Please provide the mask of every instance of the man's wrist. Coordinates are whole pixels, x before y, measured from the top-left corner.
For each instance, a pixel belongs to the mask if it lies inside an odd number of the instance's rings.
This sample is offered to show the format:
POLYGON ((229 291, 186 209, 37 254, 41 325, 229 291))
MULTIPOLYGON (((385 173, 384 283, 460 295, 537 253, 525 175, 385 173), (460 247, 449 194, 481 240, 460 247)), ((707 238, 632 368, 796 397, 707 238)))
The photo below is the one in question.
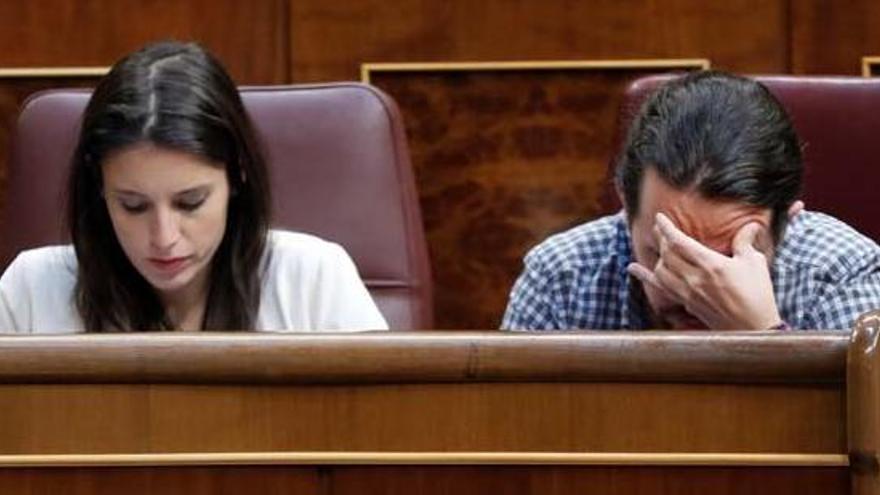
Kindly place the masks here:
POLYGON ((792 330, 792 328, 786 321, 782 320, 779 323, 768 328, 767 329, 767 330, 776 331, 788 331, 792 330))

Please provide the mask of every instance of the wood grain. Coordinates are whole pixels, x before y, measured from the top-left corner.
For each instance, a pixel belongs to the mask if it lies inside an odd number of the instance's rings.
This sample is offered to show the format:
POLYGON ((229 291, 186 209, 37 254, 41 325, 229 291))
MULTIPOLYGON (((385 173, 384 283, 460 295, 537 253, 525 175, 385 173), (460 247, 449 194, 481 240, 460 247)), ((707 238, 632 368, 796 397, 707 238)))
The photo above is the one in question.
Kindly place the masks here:
POLYGON ((880 27, 876 21, 880 16, 880 4, 870 0, 851 0, 844 5, 832 0, 798 0, 791 3, 791 69, 793 74, 826 74, 859 75, 862 56, 880 55, 880 27))
POLYGON ((564 452, 838 454, 846 452, 843 370, 846 340, 844 334, 701 333, 528 335, 403 333, 323 336, 259 335, 102 335, 59 337, 7 337, 0 340, 0 406, 0 454, 75 454, 277 452, 564 452))
POLYGON ((880 495, 880 416, 880 351, 877 346, 880 342, 880 312, 876 311, 860 317, 853 332, 848 356, 847 383, 847 410, 848 442, 850 454, 853 493, 857 495, 880 495))
POLYGON ((16 48, 0 51, 0 67, 108 66, 124 55, 152 41, 170 39, 199 42, 218 56, 240 84, 265 84, 286 82, 287 78, 286 0, 256 0, 248 2, 233 0, 194 0, 147 2, 136 0, 84 0, 73 2, 62 0, 38 0, 31 2, 0 2, 0 46, 16 48))
POLYGON ((256 493, 266 494, 377 495, 415 495, 454 494, 461 495, 499 493, 518 495, 561 495, 590 493, 599 495, 666 494, 697 494, 742 495, 763 494, 779 495, 848 494, 847 472, 841 468, 716 468, 583 467, 521 466, 504 467, 458 466, 407 467, 395 466, 316 468, 312 467, 243 466, 234 468, 229 467, 0 469, 0 492, 28 495, 59 493, 78 495, 111 494, 184 494, 188 495, 256 493))
POLYGON ((577 332, 542 334, 492 332, 481 333, 393 332, 354 335, 216 334, 180 335, 175 333, 0 337, 0 383, 177 383, 263 384, 268 383, 397 383, 524 381, 591 382, 778 383, 842 383, 848 336, 839 332, 577 332))
POLYGON ((631 1, 627 2, 536 2, 525 0, 487 0, 476 3, 465 0, 406 0, 395 2, 393 9, 379 0, 340 3, 317 0, 301 0, 290 3, 290 46, 294 79, 300 81, 357 78, 359 64, 366 62, 409 62, 608 59, 633 58, 710 58, 715 66, 737 71, 780 72, 787 68, 787 1, 738 0, 726 2, 703 2, 699 0, 682 0, 674 2, 631 1))
MULTIPOLYGON (((490 328, 499 326, 511 288, 522 267, 523 255, 548 236, 615 210, 608 209, 606 198, 614 194, 609 168, 623 89, 633 78, 671 69, 621 65, 617 67, 503 70, 462 68, 445 70, 374 72, 370 81, 397 99, 406 125, 433 268, 436 324, 443 329, 490 328)), ((691 63, 678 69, 695 68, 691 63)))

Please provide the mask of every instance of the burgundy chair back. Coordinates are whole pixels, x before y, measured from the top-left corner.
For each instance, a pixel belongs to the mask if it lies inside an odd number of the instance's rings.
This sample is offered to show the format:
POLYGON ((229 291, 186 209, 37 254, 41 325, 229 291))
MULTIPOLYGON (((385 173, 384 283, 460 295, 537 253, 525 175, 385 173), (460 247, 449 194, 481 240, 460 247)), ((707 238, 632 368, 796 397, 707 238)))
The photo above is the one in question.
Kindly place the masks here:
MULTIPOLYGON (((880 78, 809 76, 756 76, 781 102, 788 112, 804 146, 805 174, 804 200, 808 209, 829 213, 853 226, 861 232, 875 240, 880 240, 880 197, 874 189, 880 186, 880 166, 872 151, 880 133, 880 78)), ((661 84, 676 76, 662 75, 641 78, 633 82, 627 89, 619 117, 619 141, 616 147, 618 151, 631 121, 647 96, 661 84)))
MULTIPOLYGON (((273 227, 312 233, 342 245, 353 258, 367 286, 392 329, 431 329, 433 316, 429 260, 402 119, 393 100, 373 87, 352 83, 336 84, 242 88, 242 97, 264 147, 270 169, 274 199, 273 227)), ((4 220, 0 228, 0 271, 21 250, 47 244, 67 242, 63 227, 64 185, 78 130, 78 123, 91 93, 81 90, 54 90, 33 95, 23 106, 12 142, 4 220)))

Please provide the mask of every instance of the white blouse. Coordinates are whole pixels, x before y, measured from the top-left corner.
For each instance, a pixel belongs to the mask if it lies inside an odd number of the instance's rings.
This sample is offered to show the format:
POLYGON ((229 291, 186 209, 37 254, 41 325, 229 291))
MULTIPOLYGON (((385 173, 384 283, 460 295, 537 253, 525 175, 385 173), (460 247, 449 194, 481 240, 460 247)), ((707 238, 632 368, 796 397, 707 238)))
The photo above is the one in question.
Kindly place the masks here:
MULTIPOLYGON (((270 232, 264 257, 261 300, 255 327, 258 331, 283 332, 387 330, 387 324, 360 278, 353 262, 341 246, 306 234, 274 230, 270 232)), ((83 324, 73 301, 73 291, 76 280, 77 262, 72 245, 44 247, 25 251, 19 254, 0 278, 0 333, 64 334, 84 332, 83 324)))

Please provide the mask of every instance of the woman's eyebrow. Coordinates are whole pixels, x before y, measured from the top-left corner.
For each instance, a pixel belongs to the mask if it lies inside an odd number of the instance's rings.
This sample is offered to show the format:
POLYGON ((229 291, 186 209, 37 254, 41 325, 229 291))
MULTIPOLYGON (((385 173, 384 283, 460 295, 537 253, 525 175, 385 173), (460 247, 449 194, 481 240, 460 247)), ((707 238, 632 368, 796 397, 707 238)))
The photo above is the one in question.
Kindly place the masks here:
POLYGON ((110 192, 116 195, 131 196, 135 196, 141 198, 145 198, 148 196, 138 191, 127 189, 111 189, 110 192))
POLYGON ((213 188, 210 184, 201 185, 192 187, 179 191, 174 194, 175 197, 191 195, 201 193, 206 193, 210 192, 213 188))

